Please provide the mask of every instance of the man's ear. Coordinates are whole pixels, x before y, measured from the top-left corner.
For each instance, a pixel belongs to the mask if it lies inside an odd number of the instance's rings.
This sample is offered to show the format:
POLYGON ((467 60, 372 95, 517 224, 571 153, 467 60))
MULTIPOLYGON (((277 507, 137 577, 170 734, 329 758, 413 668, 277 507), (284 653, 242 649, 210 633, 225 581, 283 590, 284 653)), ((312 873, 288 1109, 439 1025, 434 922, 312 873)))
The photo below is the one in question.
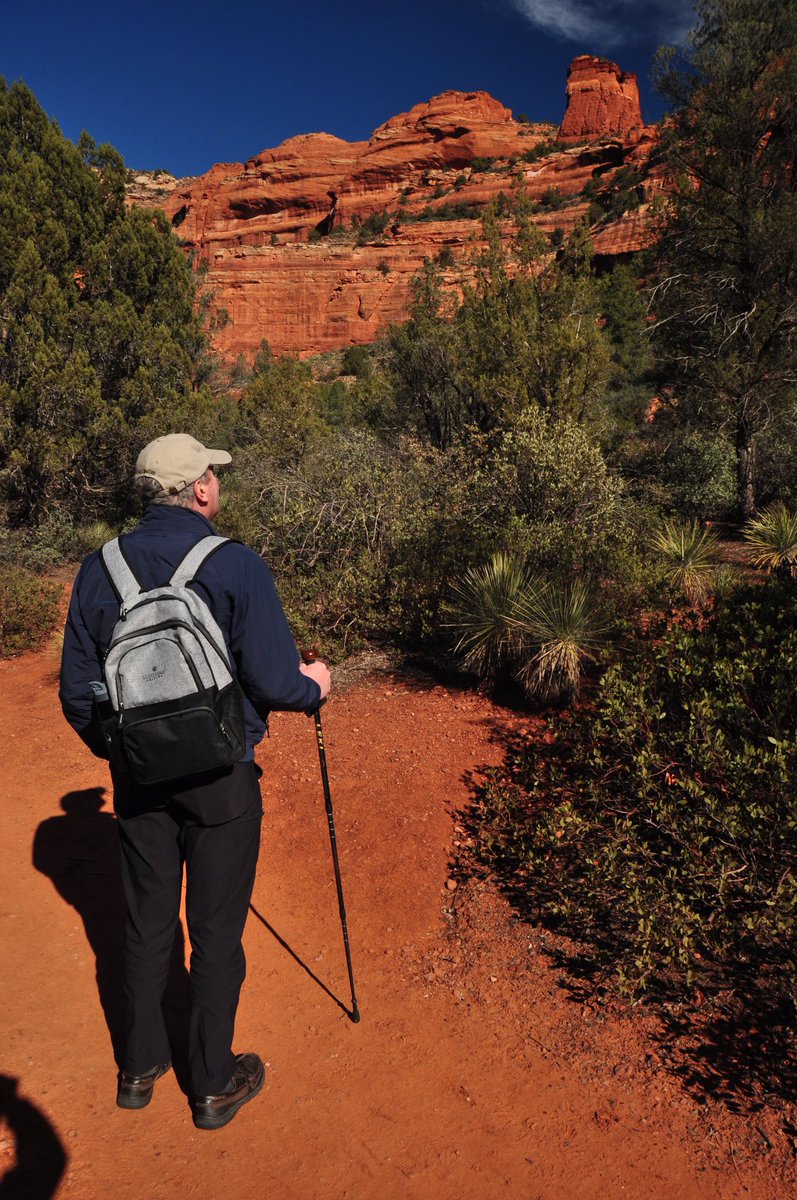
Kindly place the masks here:
POLYGON ((206 507, 209 501, 209 493, 210 481, 200 478, 194 482, 193 486, 194 498, 196 505, 200 508, 206 507))

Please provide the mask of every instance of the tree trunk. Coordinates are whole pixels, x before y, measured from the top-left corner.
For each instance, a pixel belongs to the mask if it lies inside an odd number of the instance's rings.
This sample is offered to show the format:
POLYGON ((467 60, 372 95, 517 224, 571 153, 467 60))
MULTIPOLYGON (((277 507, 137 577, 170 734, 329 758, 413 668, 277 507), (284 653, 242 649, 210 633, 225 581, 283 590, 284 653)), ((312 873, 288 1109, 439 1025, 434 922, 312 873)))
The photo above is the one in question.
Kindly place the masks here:
POLYGON ((742 521, 747 521, 755 515, 755 434, 750 422, 741 417, 737 424, 736 439, 737 465, 737 495, 739 510, 742 521))

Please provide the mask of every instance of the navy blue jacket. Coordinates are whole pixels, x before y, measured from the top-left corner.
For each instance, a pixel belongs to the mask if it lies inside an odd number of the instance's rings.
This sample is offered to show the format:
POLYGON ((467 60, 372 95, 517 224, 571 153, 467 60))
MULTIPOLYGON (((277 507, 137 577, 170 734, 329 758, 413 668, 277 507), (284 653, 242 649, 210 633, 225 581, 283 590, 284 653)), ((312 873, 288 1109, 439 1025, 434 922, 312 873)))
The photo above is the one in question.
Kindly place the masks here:
MULTIPOLYGON (((320 703, 320 685, 300 672, 298 653, 268 567, 251 549, 237 542, 222 546, 205 562, 191 588, 205 601, 224 635, 233 667, 245 695, 246 751, 242 761, 253 758, 253 748, 265 734, 265 720, 270 710, 311 711, 320 703)), ((97 757, 107 757, 94 716, 90 681, 103 679, 101 664, 119 614, 119 602, 97 551, 85 558, 74 583, 65 630, 60 685, 61 705, 67 720, 97 757)), ((195 543, 216 530, 200 513, 181 507, 150 504, 138 526, 122 538, 123 554, 144 589, 166 584, 174 570, 195 543)))

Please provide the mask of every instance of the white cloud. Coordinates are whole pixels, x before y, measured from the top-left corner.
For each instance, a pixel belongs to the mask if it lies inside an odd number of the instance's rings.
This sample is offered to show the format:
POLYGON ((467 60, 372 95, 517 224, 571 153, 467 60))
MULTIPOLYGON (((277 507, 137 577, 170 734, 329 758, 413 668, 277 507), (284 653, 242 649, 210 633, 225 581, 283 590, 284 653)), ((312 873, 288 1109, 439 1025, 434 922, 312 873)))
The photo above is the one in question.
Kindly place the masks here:
POLYGON ((567 41, 581 43, 592 42, 592 49, 619 45, 644 38, 656 41, 682 41, 693 22, 694 7, 692 0, 511 0, 512 5, 537 28, 567 41))

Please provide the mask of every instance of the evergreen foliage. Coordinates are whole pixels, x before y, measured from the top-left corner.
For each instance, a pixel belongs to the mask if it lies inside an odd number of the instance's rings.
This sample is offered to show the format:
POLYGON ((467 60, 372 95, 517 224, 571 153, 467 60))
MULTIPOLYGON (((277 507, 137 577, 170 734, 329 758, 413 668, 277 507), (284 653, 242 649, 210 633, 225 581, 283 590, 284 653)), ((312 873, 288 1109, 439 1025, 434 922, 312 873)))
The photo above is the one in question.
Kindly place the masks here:
POLYGON ((574 575, 611 578, 620 555, 634 536, 624 511, 622 483, 608 468, 599 447, 585 426, 574 419, 531 407, 505 429, 481 467, 490 484, 490 505, 486 518, 497 541, 527 558, 535 572, 566 579, 574 575))
POLYGON ((550 749, 536 745, 512 757, 486 788, 476 813, 481 855, 528 915, 562 920, 588 956, 633 992, 656 988, 677 996, 694 987, 729 988, 748 978, 797 998, 797 828, 793 797, 797 785, 793 674, 797 653, 797 609, 793 589, 769 586, 740 592, 724 603, 708 626, 656 628, 605 675, 588 710, 566 715, 554 723, 550 749))
POLYGON ((204 368, 205 338, 195 303, 195 280, 163 214, 124 208, 124 163, 111 146, 96 146, 85 133, 76 146, 63 137, 24 85, 0 83, 0 480, 9 518, 13 524, 38 524, 57 510, 82 523, 96 516, 121 518, 129 502, 126 488, 139 447, 165 429, 190 428, 200 437, 213 437, 224 411, 198 383, 204 368))
POLYGON ((797 0, 762 5, 758 0, 701 0, 688 63, 680 70, 672 54, 661 55, 658 67, 660 88, 677 107, 664 149, 669 167, 679 182, 660 253, 659 275, 653 298, 661 363, 697 424, 728 424, 735 442, 738 462, 738 510, 744 519, 752 516, 756 506, 756 446, 769 422, 789 426, 797 413, 797 197, 793 166, 797 158, 797 0))
POLYGON ((241 395, 239 440, 258 444, 274 464, 281 468, 298 466, 309 446, 323 435, 326 427, 319 410, 316 384, 308 364, 288 355, 268 362, 261 362, 261 368, 241 395))
POLYGON ((438 266, 428 260, 417 282, 409 322, 390 331, 389 362, 398 406, 442 449, 461 439, 503 427, 531 406, 589 421, 598 421, 601 396, 611 368, 609 339, 599 327, 599 295, 591 269, 591 245, 586 231, 578 226, 554 260, 545 239, 530 222, 527 196, 519 189, 512 213, 518 232, 507 248, 494 204, 482 220, 486 249, 475 264, 475 280, 463 275, 461 304, 443 295, 441 274, 438 266))

